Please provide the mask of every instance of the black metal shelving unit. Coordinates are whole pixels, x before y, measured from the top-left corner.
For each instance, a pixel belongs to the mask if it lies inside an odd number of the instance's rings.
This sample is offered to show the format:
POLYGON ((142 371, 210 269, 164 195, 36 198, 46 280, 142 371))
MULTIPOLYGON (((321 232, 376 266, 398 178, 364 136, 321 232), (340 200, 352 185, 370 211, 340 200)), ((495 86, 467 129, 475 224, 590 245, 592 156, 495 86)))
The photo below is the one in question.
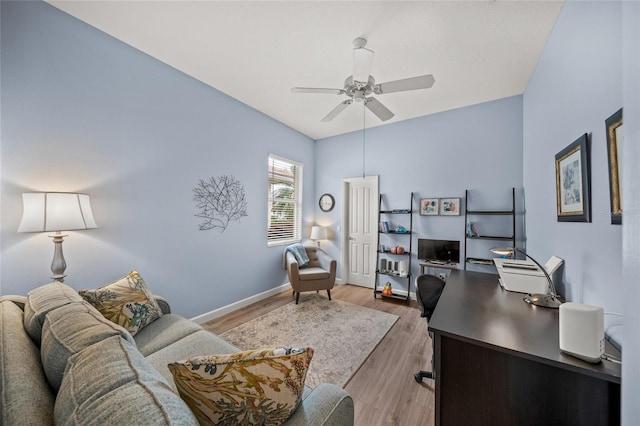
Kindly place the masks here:
POLYGON ((379 235, 390 235, 394 240, 399 240, 400 236, 404 237, 408 237, 408 250, 406 250, 407 241, 403 240, 397 244, 405 248, 404 254, 393 253, 385 247, 384 251, 380 250, 381 244, 378 237, 377 257, 376 262, 376 277, 374 289, 374 299, 379 295, 384 298, 390 298, 404 300, 409 303, 410 299, 411 277, 412 243, 413 207, 413 201, 414 195, 412 191, 409 207, 411 208, 405 209, 382 210, 383 198, 383 194, 379 194, 379 208, 378 213, 379 235), (406 280, 407 295, 402 295, 394 291, 391 295, 384 295, 382 292, 384 285, 379 282, 384 277, 389 277, 395 280, 406 280), (407 259, 407 276, 401 276, 398 272, 388 267, 386 270, 381 270, 381 255, 383 255, 386 262, 393 262, 397 259, 407 259), (394 225, 406 226, 406 219, 402 221, 401 217, 409 215, 407 232, 398 232, 394 229, 384 230, 382 225, 386 220, 395 217, 399 220, 394 225))
POLYGON ((482 265, 494 265, 493 259, 470 257, 468 255, 468 250, 469 242, 475 240, 489 240, 504 241, 511 247, 516 247, 516 221, 515 198, 515 188, 512 188, 511 200, 512 204, 511 210, 473 210, 469 209, 469 189, 465 190, 465 232, 464 267, 466 271, 468 263, 482 265), (511 236, 499 236, 484 235, 474 236, 470 235, 467 228, 470 218, 476 216, 509 216, 511 219, 511 236))

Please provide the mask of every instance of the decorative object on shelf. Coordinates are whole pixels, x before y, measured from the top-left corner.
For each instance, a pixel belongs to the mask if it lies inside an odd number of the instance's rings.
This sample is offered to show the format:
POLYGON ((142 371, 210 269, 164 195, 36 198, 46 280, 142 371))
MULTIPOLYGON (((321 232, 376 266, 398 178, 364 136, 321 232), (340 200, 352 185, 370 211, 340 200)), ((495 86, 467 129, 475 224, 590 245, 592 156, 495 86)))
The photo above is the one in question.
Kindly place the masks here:
POLYGON ((404 247, 400 246, 395 246, 391 248, 390 251, 393 254, 404 254, 405 252, 405 251, 404 247))
POLYGON ((466 231, 467 237, 479 237, 480 235, 475 224, 476 223, 470 222, 472 221, 467 221, 467 233, 466 231))
POLYGON ((510 258, 515 252, 519 252, 533 261, 538 268, 542 271, 549 284, 549 292, 545 294, 529 294, 523 299, 526 303, 542 307, 557 309, 563 302, 558 296, 553 281, 550 277, 545 267, 541 265, 532 257, 523 250, 516 247, 495 247, 491 249, 491 252, 500 255, 505 255, 510 258))
POLYGON ((334 208, 335 204, 335 200, 333 196, 331 194, 325 193, 319 198, 319 205, 320 209, 324 212, 328 212, 332 210, 334 208))
POLYGON ((382 291, 381 294, 385 296, 391 296, 393 293, 391 283, 387 282, 384 286, 382 291))
POLYGON ((62 244, 64 239, 67 235, 62 234, 62 231, 68 231, 94 229, 98 227, 93 217, 89 194, 54 192, 41 192, 37 193, 23 193, 23 214, 21 222, 18 228, 18 232, 56 232, 49 236, 53 239, 54 247, 54 256, 51 268, 53 274, 52 279, 59 282, 63 282, 65 277, 66 262, 63 255, 62 244))
POLYGON ((557 220, 561 222, 591 222, 590 187, 590 171, 588 145, 588 137, 585 133, 555 156, 557 207, 557 220))
POLYGON ((244 187, 239 180, 232 176, 221 175, 216 177, 210 177, 208 181, 201 179, 193 190, 196 207, 201 211, 194 216, 205 219, 199 226, 199 230, 220 229, 221 233, 225 231, 230 221, 235 221, 239 222, 242 217, 248 216, 247 211, 247 203, 245 195, 244 187))
POLYGON ((607 133, 607 147, 609 166, 610 200, 611 210, 611 224, 622 224, 622 196, 620 180, 621 176, 620 169, 620 162, 623 146, 623 135, 622 131, 623 119, 623 110, 622 108, 605 120, 607 133))
POLYGON ((401 234, 405 234, 410 232, 403 226, 400 225, 396 227, 395 233, 401 234))
POLYGON ((441 198, 439 201, 440 206, 439 215, 460 215, 460 198, 441 198))
POLYGON ((328 238, 328 234, 327 229, 326 227, 318 226, 312 226, 310 237, 311 240, 313 240, 317 241, 317 246, 320 247, 320 240, 327 240, 328 238))
POLYGON ((424 198, 420 200, 420 215, 439 215, 439 198, 424 198))
POLYGON ((383 273, 385 273, 387 270, 387 259, 380 259, 380 266, 379 271, 383 273))
POLYGON ((398 272, 400 277, 406 277, 408 274, 408 262, 405 260, 403 260, 398 262, 398 272))

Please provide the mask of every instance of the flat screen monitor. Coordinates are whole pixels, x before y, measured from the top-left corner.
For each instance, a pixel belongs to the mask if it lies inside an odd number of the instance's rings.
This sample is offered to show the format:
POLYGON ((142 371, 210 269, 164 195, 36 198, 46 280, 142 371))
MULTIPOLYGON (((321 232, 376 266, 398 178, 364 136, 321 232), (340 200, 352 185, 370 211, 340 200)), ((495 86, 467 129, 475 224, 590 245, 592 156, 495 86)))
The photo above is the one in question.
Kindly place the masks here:
POLYGON ((460 242, 451 240, 419 239, 418 240, 418 259, 426 261, 435 261, 451 263, 459 263, 460 259, 460 242))

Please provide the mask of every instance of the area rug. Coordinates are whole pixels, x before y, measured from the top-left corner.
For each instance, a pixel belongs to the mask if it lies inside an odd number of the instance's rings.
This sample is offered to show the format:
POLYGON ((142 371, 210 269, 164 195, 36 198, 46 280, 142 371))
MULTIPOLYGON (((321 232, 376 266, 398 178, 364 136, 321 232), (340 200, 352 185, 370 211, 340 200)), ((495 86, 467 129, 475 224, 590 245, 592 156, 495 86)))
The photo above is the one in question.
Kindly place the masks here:
POLYGON ((307 375, 306 384, 312 388, 321 383, 331 383, 344 387, 398 319, 398 316, 334 299, 330 301, 324 296, 316 294, 310 295, 306 294, 297 305, 293 302, 221 334, 222 338, 243 350, 267 347, 287 346, 298 347, 312 347, 315 352, 307 375))

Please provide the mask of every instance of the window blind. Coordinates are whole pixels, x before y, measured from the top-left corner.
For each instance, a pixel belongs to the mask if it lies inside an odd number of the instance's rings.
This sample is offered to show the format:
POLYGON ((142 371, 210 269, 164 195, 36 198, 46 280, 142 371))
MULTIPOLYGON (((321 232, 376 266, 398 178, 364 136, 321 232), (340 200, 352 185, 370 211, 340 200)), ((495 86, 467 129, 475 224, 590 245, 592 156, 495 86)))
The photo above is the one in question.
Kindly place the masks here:
POLYGON ((267 234, 268 246, 289 244, 301 241, 302 189, 302 164, 270 154, 268 160, 268 225, 267 234))

